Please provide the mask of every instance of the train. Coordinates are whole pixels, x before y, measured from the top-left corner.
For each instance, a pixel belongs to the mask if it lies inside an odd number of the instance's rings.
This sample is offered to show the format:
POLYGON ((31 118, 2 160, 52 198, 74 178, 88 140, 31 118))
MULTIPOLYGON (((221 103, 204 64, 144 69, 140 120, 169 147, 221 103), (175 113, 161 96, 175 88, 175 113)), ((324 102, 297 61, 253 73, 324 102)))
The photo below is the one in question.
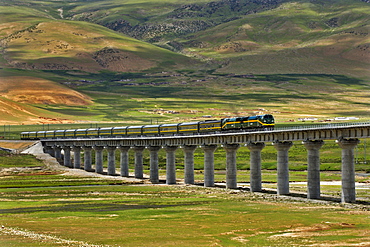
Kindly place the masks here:
POLYGON ((74 138, 125 137, 147 137, 164 136, 187 135, 192 135, 212 133, 218 133, 244 131, 274 130, 275 121, 273 115, 269 114, 263 114, 265 115, 260 115, 228 118, 191 122, 168 124, 147 125, 137 126, 111 127, 92 128, 84 129, 51 130, 43 131, 21 132, 21 140, 59 139, 74 138))

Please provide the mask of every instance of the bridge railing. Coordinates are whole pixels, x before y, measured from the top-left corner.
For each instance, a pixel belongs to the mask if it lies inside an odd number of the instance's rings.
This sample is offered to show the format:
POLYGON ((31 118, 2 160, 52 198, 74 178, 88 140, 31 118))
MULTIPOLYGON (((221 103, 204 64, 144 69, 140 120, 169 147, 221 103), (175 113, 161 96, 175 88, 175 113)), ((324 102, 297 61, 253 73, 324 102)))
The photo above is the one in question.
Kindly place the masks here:
POLYGON ((324 124, 304 125, 295 126, 283 127, 275 127, 274 131, 289 130, 299 130, 318 129, 331 129, 335 128, 352 127, 366 126, 370 126, 370 121, 366 121, 365 122, 361 122, 341 123, 328 123, 324 124))

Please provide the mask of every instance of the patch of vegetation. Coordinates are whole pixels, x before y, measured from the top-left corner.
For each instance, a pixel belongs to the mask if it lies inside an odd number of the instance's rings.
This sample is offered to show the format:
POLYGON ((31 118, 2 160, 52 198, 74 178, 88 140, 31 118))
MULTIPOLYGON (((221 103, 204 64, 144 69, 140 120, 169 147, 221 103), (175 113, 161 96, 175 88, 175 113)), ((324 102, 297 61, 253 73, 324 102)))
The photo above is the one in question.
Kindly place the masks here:
MULTIPOLYGON (((28 238, 22 241, 31 241, 42 246, 58 246, 56 242, 61 242, 67 239, 92 244, 117 246, 124 240, 126 245, 131 246, 145 245, 149 240, 152 246, 171 246, 177 243, 183 245, 202 246, 214 243, 225 245, 242 245, 246 242, 255 246, 268 245, 284 246, 298 243, 302 246, 306 246, 308 238, 311 243, 321 243, 346 245, 366 241, 363 234, 369 231, 369 225, 366 219, 366 212, 353 209, 347 209, 332 205, 326 206, 308 202, 288 202, 280 200, 274 196, 262 196, 245 192, 231 193, 220 189, 189 187, 147 186, 105 186, 83 187, 76 186, 68 188, 38 188, 0 189, 2 202, 0 218, 6 230, 17 227, 20 235, 25 230, 33 232, 36 236, 41 233, 56 236, 56 240, 44 239, 42 244, 37 238, 28 238), (339 239, 326 238, 328 232, 332 234, 346 235, 348 237, 339 239), (299 238, 284 237, 284 233, 294 232, 299 238)), ((12 241, 20 241, 16 236, 12 241)))
POLYGON ((35 158, 33 155, 25 154, 12 154, 6 151, 4 151, 0 150, 0 168, 19 167, 39 167, 43 165, 43 163, 35 158))

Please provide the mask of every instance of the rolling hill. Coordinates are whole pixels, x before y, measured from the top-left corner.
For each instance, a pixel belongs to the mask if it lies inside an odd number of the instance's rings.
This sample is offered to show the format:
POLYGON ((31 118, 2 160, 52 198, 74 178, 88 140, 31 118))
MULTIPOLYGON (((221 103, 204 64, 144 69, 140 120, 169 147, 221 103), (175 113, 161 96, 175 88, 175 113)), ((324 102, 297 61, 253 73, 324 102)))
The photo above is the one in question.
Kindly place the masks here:
POLYGON ((166 121, 184 121, 204 115, 222 117, 235 114, 255 114, 264 109, 275 114, 284 121, 301 116, 315 115, 325 118, 338 115, 353 115, 369 118, 370 89, 369 16, 370 11, 369 2, 365 0, 312 0, 256 0, 186 1, 168 0, 164 1, 138 0, 75 1, 0 0, 0 76, 1 124, 28 123, 45 123, 79 121, 122 121, 129 122, 166 121))

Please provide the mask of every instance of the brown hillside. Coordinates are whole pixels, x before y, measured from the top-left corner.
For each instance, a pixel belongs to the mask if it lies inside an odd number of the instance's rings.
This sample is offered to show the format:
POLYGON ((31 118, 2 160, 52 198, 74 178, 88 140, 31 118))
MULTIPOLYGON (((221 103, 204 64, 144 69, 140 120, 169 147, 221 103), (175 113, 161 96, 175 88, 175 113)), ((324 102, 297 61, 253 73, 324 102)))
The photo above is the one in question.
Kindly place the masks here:
POLYGON ((20 103, 12 101, 2 97, 0 97, 0 125, 27 124, 42 124, 65 123, 70 123, 75 121, 68 120, 59 117, 47 116, 51 114, 40 110, 35 107, 20 103))
POLYGON ((51 104, 74 105, 86 105, 91 103, 90 99, 86 96, 68 88, 62 86, 50 81, 38 78, 17 76, 12 77, 2 78, 0 82, 0 96, 1 96, 16 102, 32 104, 51 104))
POLYGON ((74 121, 64 119, 62 115, 56 115, 46 111, 44 111, 32 106, 34 104, 49 104, 72 105, 76 106, 81 105, 87 105, 93 102, 88 97, 75 91, 47 80, 32 77, 20 76, 8 76, 0 79, 0 124, 18 124, 22 123, 27 124, 65 123, 69 123, 74 121))

